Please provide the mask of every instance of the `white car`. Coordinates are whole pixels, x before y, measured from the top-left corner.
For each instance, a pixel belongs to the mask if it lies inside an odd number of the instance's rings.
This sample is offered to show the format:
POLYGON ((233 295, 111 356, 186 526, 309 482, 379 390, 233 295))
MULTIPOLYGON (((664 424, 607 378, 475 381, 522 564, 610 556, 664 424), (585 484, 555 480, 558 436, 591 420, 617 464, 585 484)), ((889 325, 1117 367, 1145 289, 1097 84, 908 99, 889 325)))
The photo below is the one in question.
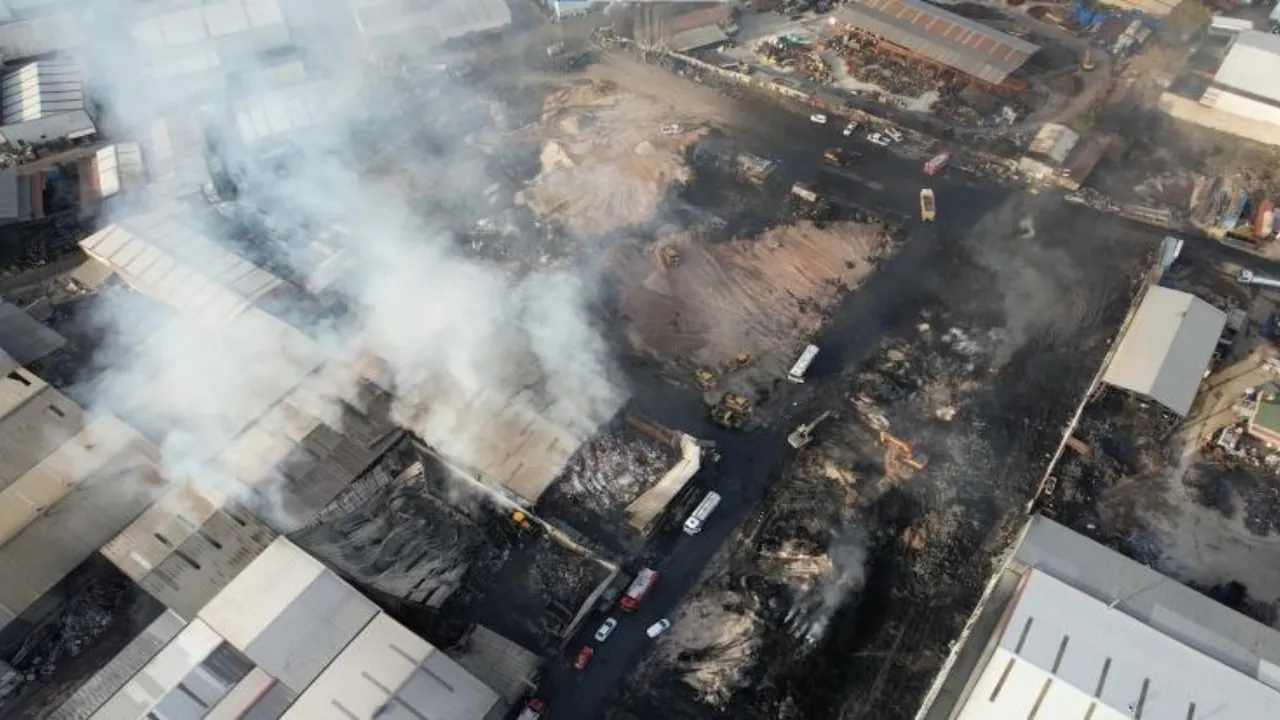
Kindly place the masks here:
POLYGON ((828 121, 827 115, 819 113, 815 113, 810 116, 810 122, 817 124, 826 124, 828 121))
POLYGON ((669 620, 664 618, 653 624, 647 629, 647 633, 650 638, 656 638, 665 632, 669 628, 671 624, 669 620))
POLYGON ((618 622, 615 618, 610 617, 605 620, 596 632, 594 636, 595 641, 600 642, 604 642, 611 634, 617 626, 618 622))
POLYGON ((881 133, 896 142, 901 142, 904 138, 903 134, 897 129, 893 127, 887 127, 881 133))
POLYGON ((677 134, 681 132, 681 128, 679 124, 675 123, 669 123, 661 126, 660 128, 662 135, 669 136, 677 134))
POLYGON ((889 147, 892 143, 890 139, 879 133, 872 133, 867 136, 867 140, 874 144, 884 147, 889 147))
POLYGON ((854 132, 858 129, 859 125, 856 121, 850 121, 842 131, 843 136, 847 137, 852 136, 854 132))

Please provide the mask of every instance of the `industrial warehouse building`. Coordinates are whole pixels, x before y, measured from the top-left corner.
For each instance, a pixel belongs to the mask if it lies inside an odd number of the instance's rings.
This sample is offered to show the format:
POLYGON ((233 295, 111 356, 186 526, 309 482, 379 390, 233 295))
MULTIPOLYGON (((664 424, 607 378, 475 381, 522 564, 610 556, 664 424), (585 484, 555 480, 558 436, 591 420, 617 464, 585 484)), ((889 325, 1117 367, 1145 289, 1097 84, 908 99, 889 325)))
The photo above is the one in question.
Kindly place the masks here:
POLYGON ((350 0, 357 27, 369 50, 378 55, 425 52, 451 41, 475 35, 502 30, 511 24, 511 12, 505 0, 440 0, 428 3, 405 3, 386 0, 350 0))
POLYGON ((25 144, 36 145, 63 140, 72 140, 96 134, 96 127, 87 110, 82 69, 75 63, 66 61, 41 60, 28 63, 7 73, 0 82, 0 140, 11 145, 25 144))
POLYGON ((1235 35, 1220 66, 1198 99, 1167 92, 1162 95, 1160 103, 1163 110, 1177 118, 1231 134, 1274 145, 1280 145, 1280 89, 1273 80, 1280 72, 1280 36, 1256 30, 1246 30, 1235 35))
POLYGON ((1030 521, 1013 556, 993 580, 917 715, 917 720, 1024 720, 1029 717, 1059 718, 1191 720, 1261 720, 1274 718, 1280 699, 1280 633, 1044 517, 1030 521))
POLYGON ((1106 384, 1129 391, 1158 403, 1181 416, 1188 414, 1226 324, 1226 314, 1204 301, 1188 293, 1158 286, 1149 287, 1130 323, 1124 330, 1117 349, 1104 371, 1103 380, 1106 384))
POLYGON ((498 694, 443 653, 389 617, 322 564, 282 537, 270 544, 186 623, 167 614, 159 620, 170 637, 110 698, 86 715, 84 705, 65 706, 61 711, 99 720, 148 717, 278 718, 316 720, 385 717, 414 717, 447 720, 477 720, 498 716, 506 709, 498 694))
POLYGON ((910 53, 941 65, 952 68, 994 86, 1002 84, 1038 50, 1038 46, 919 0, 855 0, 841 6, 834 14, 839 21, 910 53))

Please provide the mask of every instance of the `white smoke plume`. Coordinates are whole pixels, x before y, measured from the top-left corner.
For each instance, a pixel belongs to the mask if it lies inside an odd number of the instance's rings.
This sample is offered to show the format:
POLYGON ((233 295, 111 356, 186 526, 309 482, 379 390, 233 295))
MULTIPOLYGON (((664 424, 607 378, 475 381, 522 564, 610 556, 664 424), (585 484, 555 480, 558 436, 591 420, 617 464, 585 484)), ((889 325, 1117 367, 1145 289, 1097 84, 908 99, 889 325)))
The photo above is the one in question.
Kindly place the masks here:
MULTIPOLYGON (((332 57, 355 44, 345 0, 316 0, 286 5, 292 40, 315 81, 318 66, 324 105, 274 153, 241 141, 235 109, 242 101, 279 91, 282 64, 248 42, 239 54, 222 42, 219 81, 157 80, 145 70, 149 62, 173 62, 177 49, 148 50, 132 31, 142 14, 193 3, 127 3, 98 0, 89 15, 98 30, 83 34, 92 89, 106 111, 104 127, 118 140, 145 139, 155 119, 194 120, 204 129, 210 155, 244 208, 253 208, 293 244, 254 235, 250 249, 279 265, 283 275, 305 279, 315 261, 306 240, 325 231, 328 245, 340 244, 342 273, 335 286, 347 310, 336 318, 317 312, 310 300, 276 301, 271 311, 296 325, 324 351, 319 359, 297 351, 292 342, 233 323, 225 328, 197 323, 170 308, 107 294, 100 304, 99 319, 110 340, 96 358, 100 371, 90 388, 94 404, 146 418, 172 476, 204 478, 226 489, 228 470, 212 462, 244 427, 326 357, 376 356, 397 396, 394 418, 448 456, 477 457, 494 447, 486 418, 471 409, 479 396, 485 413, 498 409, 549 418, 571 435, 586 436, 614 412, 621 400, 604 340, 592 325, 589 310, 595 279, 581 272, 535 270, 521 275, 459 253, 452 230, 461 223, 447 208, 475 207, 483 189, 492 182, 484 154, 465 140, 485 117, 486 97, 426 66, 371 64, 359 55, 332 57), (391 179, 374 179, 372 165, 391 164, 391 179)), ((198 201, 175 205, 151 195, 115 212, 120 219, 157 207, 218 240, 232 232, 198 201)), ((356 378, 338 375, 320 393, 331 401, 333 418, 356 378)))

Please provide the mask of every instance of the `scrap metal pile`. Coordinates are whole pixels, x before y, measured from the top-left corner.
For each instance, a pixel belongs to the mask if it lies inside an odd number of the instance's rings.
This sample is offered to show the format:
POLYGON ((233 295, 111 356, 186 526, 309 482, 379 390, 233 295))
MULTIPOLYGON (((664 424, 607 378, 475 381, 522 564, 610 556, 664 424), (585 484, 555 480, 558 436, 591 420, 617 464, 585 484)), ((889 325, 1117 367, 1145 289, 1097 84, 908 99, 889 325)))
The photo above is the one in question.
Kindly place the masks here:
POLYGON ((828 40, 826 47, 836 52, 845 65, 849 74, 860 81, 877 85, 885 92, 901 96, 918 97, 930 91, 961 84, 963 80, 955 71, 920 62, 915 62, 903 56, 882 49, 877 39, 857 33, 847 33, 828 40))
POLYGON ((787 69, 794 69, 809 79, 821 83, 830 83, 833 79, 834 75, 831 67, 809 43, 796 40, 784 35, 760 43, 756 49, 757 54, 765 63, 787 69))

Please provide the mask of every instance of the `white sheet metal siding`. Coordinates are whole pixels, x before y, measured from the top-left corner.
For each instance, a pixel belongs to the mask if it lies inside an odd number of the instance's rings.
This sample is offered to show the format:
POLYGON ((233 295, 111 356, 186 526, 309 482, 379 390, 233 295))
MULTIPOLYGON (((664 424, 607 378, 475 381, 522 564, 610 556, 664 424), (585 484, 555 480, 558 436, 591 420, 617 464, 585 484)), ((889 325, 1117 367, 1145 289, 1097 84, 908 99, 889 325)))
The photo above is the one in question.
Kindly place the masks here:
POLYGON ((429 718, 433 720, 479 720, 498 703, 498 695, 441 652, 383 613, 379 613, 285 714, 285 720, 344 720, 379 717, 429 718))
POLYGON ((1189 293, 1152 285, 1148 290, 1103 377, 1106 383, 1150 398, 1182 416, 1188 413, 1226 322, 1226 314, 1189 293))
POLYGON ((127 684, 96 712, 92 716, 93 720, 131 720, 144 717, 167 693, 178 685, 189 672, 203 662, 223 640, 217 633, 199 620, 190 623, 127 684))
POLYGON ((1213 79, 1213 83, 1254 95, 1275 103, 1280 103, 1280 87, 1274 80, 1280 73, 1280 36, 1260 31, 1245 31, 1237 35, 1229 51, 1213 79))
POLYGON ((991 656, 957 720, 1023 720, 1028 717, 1090 717, 1094 720, 1173 719, 1208 717, 1236 720, 1270 720, 1280 705, 1279 692, 1204 655, 1092 597, 1043 572, 1032 569, 1005 626, 995 653, 991 656))
POLYGON ((1029 146, 1028 150, 1033 153, 1045 155, 1061 165, 1080 140, 1079 133, 1063 125, 1054 123, 1048 123, 1041 127, 1029 146))

